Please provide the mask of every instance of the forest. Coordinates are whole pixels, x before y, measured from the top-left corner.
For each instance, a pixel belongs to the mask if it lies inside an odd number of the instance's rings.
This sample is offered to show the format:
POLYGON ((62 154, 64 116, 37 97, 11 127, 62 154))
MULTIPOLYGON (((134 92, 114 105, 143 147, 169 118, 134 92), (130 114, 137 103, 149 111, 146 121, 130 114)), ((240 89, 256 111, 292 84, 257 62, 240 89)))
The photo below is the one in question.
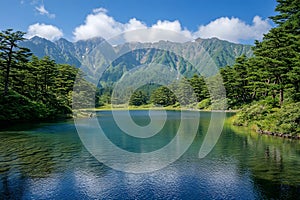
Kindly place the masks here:
MULTIPOLYGON (((1 67, 0 86, 1 90, 0 107, 0 121, 4 122, 11 121, 35 121, 72 117, 72 95, 74 82, 76 78, 83 87, 88 87, 92 88, 93 86, 84 79, 84 75, 80 73, 79 69, 69 65, 63 64, 58 64, 53 60, 48 57, 45 57, 40 59, 32 54, 29 49, 21 47, 17 44, 24 39, 24 32, 8 29, 0 33, 0 61, 1 67)), ((82 102, 83 106, 86 102, 82 102)), ((80 92, 84 93, 85 91, 80 92)))
MULTIPOLYGON (((237 58, 233 66, 226 66, 220 70, 226 91, 227 109, 238 110, 233 123, 239 126, 249 126, 257 131, 270 134, 283 134, 293 137, 300 135, 300 48, 300 4, 298 0, 279 0, 276 9, 278 14, 269 18, 277 25, 264 35, 263 41, 256 41, 253 47, 254 56, 248 57, 244 55, 237 58)), ((1 69, 0 84, 1 95, 0 100, 0 121, 12 121, 45 120, 72 117, 72 96, 89 96, 88 91, 96 91, 96 107, 100 107, 111 103, 112 87, 96 88, 84 78, 85 76, 78 68, 65 64, 59 64, 47 57, 39 58, 31 53, 30 49, 19 46, 20 42, 25 40, 24 32, 8 29, 0 32, 0 65, 1 69), (75 80, 79 80, 81 86, 88 89, 84 91, 72 91, 75 80)), ((198 75, 187 77, 173 84, 166 86, 151 84, 146 85, 132 92, 128 105, 135 106, 151 105, 156 106, 170 106, 174 108, 181 106, 189 108, 212 110, 212 101, 206 83, 206 78, 198 75)), ((88 107, 88 102, 81 101, 81 107, 88 107)))

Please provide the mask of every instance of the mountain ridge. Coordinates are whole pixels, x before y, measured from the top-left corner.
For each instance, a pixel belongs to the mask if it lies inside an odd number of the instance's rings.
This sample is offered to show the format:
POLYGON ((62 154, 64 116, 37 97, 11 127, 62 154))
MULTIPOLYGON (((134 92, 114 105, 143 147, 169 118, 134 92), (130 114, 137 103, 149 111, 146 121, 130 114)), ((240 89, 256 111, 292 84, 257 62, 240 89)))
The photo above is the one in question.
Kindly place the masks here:
MULTIPOLYGON (((183 43, 179 43, 167 41, 161 41, 153 43, 147 43, 133 42, 116 45, 110 45, 105 39, 98 37, 86 40, 80 40, 75 42, 71 42, 63 38, 52 42, 46 39, 36 36, 28 40, 22 42, 21 45, 30 49, 36 56, 41 57, 48 56, 58 63, 65 64, 69 64, 82 69, 92 81, 95 81, 93 77, 97 74, 101 74, 106 70, 110 71, 110 73, 106 73, 106 76, 115 76, 115 78, 119 78, 127 71, 139 65, 146 64, 153 62, 166 65, 171 65, 185 75, 191 76, 192 71, 187 71, 191 68, 187 62, 177 58, 170 52, 161 51, 161 49, 169 49, 174 52, 186 55, 187 59, 192 59, 198 56, 203 57, 207 54, 211 57, 217 67, 220 68, 234 64, 236 58, 244 54, 249 58, 252 54, 251 45, 237 44, 215 38, 209 39, 203 39, 199 38, 193 41, 183 43), (122 60, 117 57, 118 55, 125 56, 122 60), (118 60, 123 63, 116 63, 115 60, 118 60)), ((115 80, 110 78, 108 79, 115 80)))

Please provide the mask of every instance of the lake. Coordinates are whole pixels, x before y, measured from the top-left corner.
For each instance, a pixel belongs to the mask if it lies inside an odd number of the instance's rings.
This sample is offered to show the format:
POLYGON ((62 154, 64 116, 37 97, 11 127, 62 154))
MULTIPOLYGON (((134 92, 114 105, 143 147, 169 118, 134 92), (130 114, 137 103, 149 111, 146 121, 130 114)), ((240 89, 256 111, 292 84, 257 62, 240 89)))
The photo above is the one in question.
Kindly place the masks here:
MULTIPOLYGON (((176 142, 186 141, 193 130, 188 126, 176 137, 182 118, 182 113, 177 111, 167 111, 167 117, 162 129, 155 135, 146 138, 139 138, 123 133, 114 120, 112 112, 108 111, 99 111, 94 119, 79 119, 79 123, 88 133, 78 134, 73 120, 68 120, 57 122, 33 124, 20 124, 7 128, 2 128, 0 132, 0 199, 271 199, 297 199, 300 195, 300 142, 253 133, 249 129, 233 127, 229 123, 225 123, 223 130, 212 151, 204 158, 199 159, 199 150, 203 144, 209 126, 212 113, 208 112, 200 112, 200 121, 194 123, 195 111, 184 111, 185 120, 193 125, 198 122, 195 135, 191 143, 183 154, 165 167, 144 173, 125 172, 116 169, 120 163, 128 163, 130 171, 134 165, 139 170, 145 170, 149 167, 163 166, 161 158, 151 158, 151 165, 142 165, 121 155, 113 154, 113 150, 95 140, 93 147, 96 152, 96 159, 83 144, 82 137, 92 137, 96 132, 89 120, 97 120, 105 133, 106 137, 116 146, 134 154, 145 155, 170 144, 173 139, 177 138, 176 142), (113 160, 116 168, 105 163, 113 160), (104 162, 99 162, 102 158, 104 162)), ((129 111, 135 123, 141 126, 146 126, 154 119, 149 119, 149 111, 129 111)), ((175 151, 181 151, 180 143, 174 146, 175 151)), ((156 115, 159 123, 160 111, 152 111, 156 115)), ((122 116, 125 111, 119 111, 114 114, 122 116)), ((174 155, 172 151, 169 155, 162 155, 169 158, 174 155)), ((234 114, 226 113, 227 117, 234 114)), ((210 126, 214 126, 214 121, 210 126)))

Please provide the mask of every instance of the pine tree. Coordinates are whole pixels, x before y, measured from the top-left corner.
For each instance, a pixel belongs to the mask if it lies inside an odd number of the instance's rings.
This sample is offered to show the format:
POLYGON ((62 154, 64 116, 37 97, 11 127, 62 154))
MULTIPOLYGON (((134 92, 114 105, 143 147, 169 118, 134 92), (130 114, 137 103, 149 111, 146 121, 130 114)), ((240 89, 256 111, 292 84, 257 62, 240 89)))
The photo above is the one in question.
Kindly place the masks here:
POLYGON ((165 86, 161 86, 153 92, 150 98, 151 98, 151 102, 155 104, 156 105, 166 106, 175 104, 176 102, 176 97, 172 91, 167 87, 165 86))
POLYGON ((5 97, 8 93, 10 83, 10 79, 11 71, 22 66, 22 63, 27 62, 29 57, 31 54, 29 49, 21 47, 17 44, 21 41, 25 40, 24 36, 25 32, 18 31, 14 32, 13 29, 8 29, 6 30, 1 32, 0 35, 0 61, 1 67, 3 70, 4 90, 3 92, 5 97))
POLYGON ((259 64, 260 62, 262 70, 268 72, 268 78, 263 81, 269 84, 269 93, 275 98, 279 93, 279 104, 282 105, 284 100, 284 95, 285 91, 294 91, 299 94, 299 59, 300 21, 300 4, 299 0, 278 0, 278 4, 276 10, 279 14, 271 18, 278 26, 270 30, 264 37, 262 42, 256 42, 256 46, 254 48, 254 53, 259 64))
POLYGON ((139 90, 138 90, 134 92, 131 97, 129 101, 129 105, 131 105, 138 106, 143 105, 147 103, 147 97, 145 93, 139 90))
POLYGON ((208 89, 205 82, 204 78, 201 76, 200 78, 198 75, 194 75, 192 78, 188 79, 188 81, 192 87, 197 100, 199 102, 209 97, 208 89))

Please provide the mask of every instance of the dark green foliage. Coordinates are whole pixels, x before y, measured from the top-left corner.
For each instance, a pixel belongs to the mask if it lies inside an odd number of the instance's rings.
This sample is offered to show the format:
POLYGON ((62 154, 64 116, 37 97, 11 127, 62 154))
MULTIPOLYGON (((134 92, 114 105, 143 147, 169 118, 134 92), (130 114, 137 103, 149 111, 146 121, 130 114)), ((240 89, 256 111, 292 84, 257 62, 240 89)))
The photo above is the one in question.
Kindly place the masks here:
MULTIPOLYGON (((206 80, 202 77, 197 76, 199 75, 195 75, 191 78, 184 78, 171 84, 167 87, 163 86, 153 83, 146 84, 136 90, 129 99, 129 105, 133 105, 137 106, 152 103, 156 105, 160 105, 164 106, 173 105, 177 102, 182 106, 192 105, 196 106, 198 102, 199 102, 210 97, 206 83, 206 80)), ((113 88, 111 87, 102 87, 100 84, 100 90, 99 94, 100 98, 100 105, 104 105, 106 103, 111 103, 111 99, 113 88)), ((113 103, 117 104, 121 102, 121 103, 125 103, 123 97, 120 102, 120 98, 116 95, 113 97, 116 98, 113 103)), ((210 104, 210 99, 206 105, 206 109, 210 104)), ((128 95, 132 92, 127 92, 128 95)), ((136 78, 135 81, 139 81, 136 78)))
POLYGON ((111 97, 113 89, 114 88, 108 87, 103 88, 102 86, 98 86, 98 90, 96 96, 98 96, 98 103, 97 101, 95 107, 100 107, 106 104, 110 104, 111 102, 111 97))
POLYGON ((5 96, 1 98, 0 99, 0 110, 1 112, 0 117, 0 121, 15 120, 30 120, 43 119, 49 117, 49 114, 45 105, 44 104, 33 101, 26 97, 15 92, 10 92, 5 96))
POLYGON ((239 114, 235 123, 238 125, 246 125, 251 124, 256 126, 260 131, 268 131, 287 134, 299 134, 299 123, 300 79, 300 0, 278 0, 278 4, 275 10, 279 12, 276 16, 270 18, 278 25, 266 34, 261 42, 256 41, 254 49, 254 53, 255 57, 248 59, 244 57, 237 58, 236 63, 233 68, 227 67, 221 70, 227 92, 230 107, 239 107, 248 103, 239 114))
POLYGON ((22 68, 30 55, 30 50, 26 48, 21 47, 17 44, 21 41, 25 40, 26 39, 22 36, 26 33, 19 31, 14 32, 11 28, 1 32, 0 35, 0 57, 1 71, 3 76, 4 86, 3 90, 3 94, 5 97, 8 93, 11 79, 11 71, 20 68, 22 68))
POLYGON ((220 70, 220 72, 223 78, 223 82, 226 89, 226 94, 228 99, 228 103, 230 107, 234 107, 239 106, 243 104, 248 103, 252 100, 255 99, 255 96, 249 87, 250 86, 249 75, 251 72, 249 69, 248 58, 244 55, 236 59, 236 63, 231 67, 228 66, 220 70))
MULTIPOLYGON (((151 102, 155 104, 166 106, 170 105, 174 105, 176 102, 180 104, 182 106, 192 105, 196 106, 197 103, 205 99, 209 98, 208 88, 207 87, 204 78, 197 75, 194 75, 192 78, 188 79, 184 78, 181 80, 170 85, 168 86, 170 87, 162 86, 160 87, 153 92, 151 96, 151 102)), ((209 106, 208 104, 206 108, 209 106)))
POLYGON ((275 11, 279 12, 276 16, 270 17, 273 21, 288 32, 299 36, 300 32, 299 26, 300 24, 300 11, 299 13, 300 8, 300 4, 299 0, 277 0, 278 4, 276 7, 275 11))
POLYGON ((151 98, 151 102, 155 105, 165 106, 174 105, 176 102, 176 98, 174 94, 169 88, 165 86, 162 86, 160 87, 152 93, 151 98))
POLYGON ((300 37, 300 19, 299 21, 300 11, 299 0, 278 0, 278 4, 276 10, 279 14, 271 18, 278 26, 270 30, 269 34, 266 34, 262 42, 256 42, 256 45, 254 49, 254 53, 256 56, 257 63, 261 64, 262 69, 266 74, 266 80, 269 80, 267 93, 273 93, 271 94, 275 99, 275 96, 279 95, 279 103, 281 106, 284 102, 284 93, 292 91, 297 95, 292 95, 296 101, 299 101, 298 97, 299 91, 299 69, 300 49, 299 45, 300 37))
POLYGON ((205 80, 203 77, 199 77, 198 75, 194 75, 192 78, 188 79, 188 81, 192 88, 198 102, 199 102, 209 97, 209 94, 208 89, 206 85, 205 80))
POLYGON ((149 103, 151 94, 158 88, 160 87, 160 85, 153 83, 148 83, 150 84, 146 84, 139 88, 138 90, 142 91, 146 96, 147 102, 148 103, 149 103))
POLYGON ((131 97, 129 101, 129 105, 131 105, 138 106, 143 105, 147 103, 147 97, 145 93, 140 90, 138 90, 134 92, 131 97))
MULTIPOLYGON (((0 109, 0 120, 36 120, 70 116, 72 112, 72 94, 76 97, 85 99, 93 100, 88 96, 95 93, 95 88, 91 84, 84 80, 80 74, 78 69, 68 65, 58 64, 53 60, 48 57, 45 57, 40 59, 33 55, 29 62, 30 50, 18 46, 17 42, 24 40, 22 32, 14 32, 10 29, 0 34, 0 55, 1 71, 0 82, 1 95, 0 100, 1 104, 0 109), (77 83, 80 87, 80 91, 73 92, 74 81, 77 76, 77 83), (94 93, 89 92, 94 90, 94 93)), ((89 104, 83 101, 79 103, 80 108, 89 106, 89 104)))
POLYGON ((227 67, 221 70, 228 96, 230 100, 230 106, 238 106, 256 100, 263 99, 269 96, 278 100, 278 106, 283 105, 286 94, 294 99, 294 101, 299 101, 300 91, 299 93, 300 61, 300 36, 299 32, 300 28, 299 17, 299 0, 280 0, 276 10, 280 12, 277 16, 271 17, 278 26, 272 29, 266 34, 261 42, 256 41, 254 49, 254 53, 255 57, 248 59, 244 56, 237 58, 233 68, 227 67))

